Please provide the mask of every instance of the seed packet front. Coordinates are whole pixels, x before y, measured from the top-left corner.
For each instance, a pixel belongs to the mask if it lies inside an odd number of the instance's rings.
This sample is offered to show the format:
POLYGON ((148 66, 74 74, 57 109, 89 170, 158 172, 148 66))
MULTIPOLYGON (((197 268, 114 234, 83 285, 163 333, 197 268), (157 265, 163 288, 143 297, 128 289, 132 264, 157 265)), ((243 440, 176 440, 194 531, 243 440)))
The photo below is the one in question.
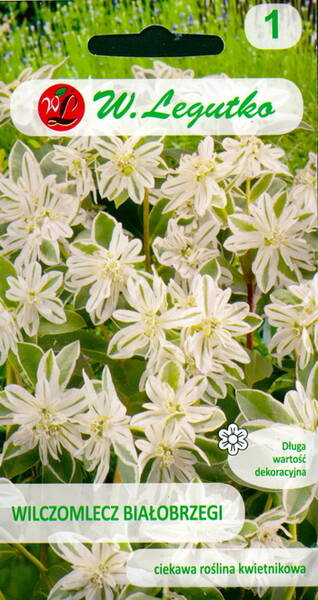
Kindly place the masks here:
POLYGON ((318 572, 318 311, 316 162, 315 3, 190 2, 73 0, 4 2, 0 1, 0 292, 0 600, 228 600, 260 598, 267 600, 317 600, 318 572))

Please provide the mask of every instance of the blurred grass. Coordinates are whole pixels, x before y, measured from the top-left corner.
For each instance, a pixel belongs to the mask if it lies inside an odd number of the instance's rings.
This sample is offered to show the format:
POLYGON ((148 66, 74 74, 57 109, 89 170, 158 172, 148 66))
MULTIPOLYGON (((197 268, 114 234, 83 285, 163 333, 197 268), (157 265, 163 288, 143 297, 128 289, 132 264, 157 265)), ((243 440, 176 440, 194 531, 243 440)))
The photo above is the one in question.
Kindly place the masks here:
MULTIPOLYGON (((34 70, 47 63, 57 64, 65 55, 69 59, 59 72, 60 77, 91 77, 110 78, 131 77, 131 66, 136 63, 146 67, 152 67, 152 59, 91 56, 87 49, 87 41, 93 34, 135 32, 152 23, 162 24, 176 31, 218 33, 225 40, 225 50, 218 56, 167 59, 168 63, 183 69, 192 68, 198 77, 214 73, 225 73, 231 77, 283 77, 294 81, 302 91, 305 105, 304 121, 316 128, 316 63, 314 46, 313 1, 295 2, 303 11, 303 34, 299 43, 293 48, 275 51, 257 50, 249 44, 245 37, 243 25, 243 14, 247 7, 256 2, 242 3, 232 0, 207 3, 203 0, 178 0, 172 3, 167 0, 138 0, 133 2, 112 0, 62 0, 58 2, 1 2, 2 15, 10 24, 10 33, 0 32, 1 55, 6 59, 0 63, 0 79, 9 82, 17 77, 25 66, 31 66, 34 70)), ((316 132, 299 130, 280 137, 274 137, 270 140, 286 150, 291 168, 301 167, 306 162, 308 151, 315 149, 316 132)), ((7 148, 10 137, 12 145, 12 129, 4 128, 1 133, 3 147, 7 148)))

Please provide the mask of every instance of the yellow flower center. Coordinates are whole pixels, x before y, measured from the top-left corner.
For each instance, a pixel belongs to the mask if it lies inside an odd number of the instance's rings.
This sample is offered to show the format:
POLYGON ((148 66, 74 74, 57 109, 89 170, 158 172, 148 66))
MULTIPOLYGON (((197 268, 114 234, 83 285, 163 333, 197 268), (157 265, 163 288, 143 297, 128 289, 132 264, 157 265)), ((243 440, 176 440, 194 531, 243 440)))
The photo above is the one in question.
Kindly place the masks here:
POLYGON ((163 467, 168 466, 174 462, 173 452, 171 450, 166 444, 162 443, 160 443, 157 448, 157 452, 161 459, 162 468, 163 467))
POLYGON ((106 433, 110 426, 110 417, 105 415, 104 415, 95 420, 90 424, 90 428, 93 433, 98 437, 103 437, 105 433, 106 433))
POLYGON ((119 169, 122 171, 123 175, 129 175, 134 171, 135 165, 135 156, 132 152, 131 154, 121 155, 117 154, 115 158, 116 158, 116 163, 119 169))
POLYGON ((61 425, 54 423, 54 415, 50 409, 46 408, 41 408, 40 411, 39 419, 37 423, 32 429, 38 434, 44 433, 47 435, 51 435, 58 432, 61 427, 61 425))
POLYGON ((147 337, 154 337, 157 333, 160 328, 160 324, 161 320, 160 316, 159 316, 154 313, 148 313, 144 314, 144 322, 146 326, 144 333, 147 337))

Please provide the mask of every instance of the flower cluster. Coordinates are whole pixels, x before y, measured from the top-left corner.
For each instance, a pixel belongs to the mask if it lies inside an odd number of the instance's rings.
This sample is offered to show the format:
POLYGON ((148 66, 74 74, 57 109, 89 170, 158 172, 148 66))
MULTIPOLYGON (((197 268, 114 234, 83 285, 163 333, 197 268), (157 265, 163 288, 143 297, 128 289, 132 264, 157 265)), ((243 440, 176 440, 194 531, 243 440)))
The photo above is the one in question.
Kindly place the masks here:
MULTIPOLYGON (((226 449, 231 455, 246 448, 248 431, 284 423, 312 433, 318 428, 317 368, 318 346, 318 274, 314 275, 317 256, 316 231, 316 158, 310 153, 307 164, 293 172, 283 149, 254 136, 194 140, 175 143, 162 138, 115 137, 59 138, 39 146, 28 141, 14 140, 0 176, 0 362, 1 366, 0 418, 4 439, 0 463, 5 473, 13 472, 22 481, 112 482, 121 481, 150 482, 233 481, 236 475, 228 470, 226 449)), ((54 544, 54 551, 73 569, 52 587, 48 600, 104 600, 156 598, 138 592, 130 593, 123 576, 128 553, 118 544, 54 544)), ((288 495, 276 492, 266 499, 264 516, 258 516, 252 498, 244 527, 229 544, 254 547, 283 546, 289 536, 285 524, 303 520, 316 491, 309 487, 305 494, 290 502, 288 495)), ((0 124, 9 123, 9 97, 19 83, 29 78, 51 77, 58 66, 47 65, 33 74, 28 68, 11 84, 0 84, 0 124)), ((152 69, 133 66, 135 77, 194 77, 192 69, 184 72, 156 60, 152 69)), ((166 589, 166 598, 185 598, 166 589)))

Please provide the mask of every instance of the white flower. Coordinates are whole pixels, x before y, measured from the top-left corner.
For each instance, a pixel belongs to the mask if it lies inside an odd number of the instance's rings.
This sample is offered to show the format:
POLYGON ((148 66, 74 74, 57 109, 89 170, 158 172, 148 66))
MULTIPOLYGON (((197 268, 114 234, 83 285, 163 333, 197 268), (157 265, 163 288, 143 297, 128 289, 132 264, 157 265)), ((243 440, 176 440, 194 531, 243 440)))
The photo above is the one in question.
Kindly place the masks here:
POLYGON ((153 188, 155 184, 155 177, 162 177, 164 173, 160 166, 165 166, 160 156, 163 148, 160 138, 155 141, 140 141, 140 139, 135 137, 131 137, 125 140, 115 136, 109 139, 98 143, 98 150, 101 156, 106 162, 97 168, 97 172, 99 180, 99 191, 102 197, 106 197, 110 200, 115 200, 125 201, 129 196, 136 204, 142 204, 145 193, 145 189, 153 188))
POLYGON ((34 395, 19 385, 11 384, 6 387, 1 397, 1 404, 8 410, 0 419, 2 424, 18 426, 17 430, 10 435, 4 446, 4 457, 8 448, 12 443, 16 448, 12 453, 10 450, 10 457, 18 456, 38 446, 41 461, 45 465, 49 465, 49 456, 58 461, 63 448, 69 451, 71 455, 81 447, 82 443, 80 426, 73 422, 82 411, 87 408, 84 391, 80 389, 65 389, 66 383, 60 384, 61 369, 58 365, 57 360, 51 349, 41 358, 37 371, 37 381, 34 395))
POLYGON ((163 211, 168 212, 179 208, 188 203, 192 204, 197 215, 202 216, 213 206, 224 208, 226 201, 226 197, 224 189, 217 183, 224 178, 229 171, 229 165, 221 162, 218 154, 214 152, 214 142, 212 137, 207 137, 198 145, 198 152, 193 154, 186 154, 181 157, 179 166, 174 172, 174 176, 168 176, 167 180, 161 188, 163 195, 172 198, 163 211))
POLYGON ((45 65, 33 73, 32 69, 28 67, 21 72, 18 78, 9 84, 5 84, 4 82, 0 82, 0 126, 1 126, 10 121, 10 102, 12 93, 19 85, 25 81, 37 79, 48 79, 66 62, 64 60, 56 65, 51 65, 49 64, 45 65))
POLYGON ((291 536, 287 529, 283 527, 283 523, 285 522, 287 517, 284 511, 280 509, 275 508, 264 513, 253 521, 258 526, 255 535, 251 536, 250 545, 251 547, 260 548, 282 548, 286 546, 286 539, 279 535, 277 531, 282 531, 289 539, 291 536))
POLYGON ((208 275, 197 275, 193 283, 193 295, 195 299, 195 305, 200 314, 200 319, 187 331, 188 339, 188 348, 194 357, 196 365, 201 372, 207 374, 211 372, 211 363, 215 358, 224 363, 235 361, 246 363, 250 361, 248 355, 241 345, 235 338, 249 333, 260 324, 261 319, 249 311, 248 303, 241 302, 230 303, 231 289, 224 290, 220 289, 215 281, 208 275))
POLYGON ((311 152, 309 154, 309 159, 306 165, 303 169, 298 169, 290 193, 291 199, 299 203, 300 206, 306 211, 311 212, 314 216, 314 224, 317 224, 317 155, 311 152))
POLYGON ((318 398, 311 398, 307 395, 305 390, 301 383, 297 381, 296 384, 296 390, 289 391, 285 396, 284 405, 288 412, 299 425, 303 425, 305 429, 314 431, 317 430, 318 424, 318 398))
POLYGON ((183 327, 193 325, 197 319, 198 311, 190 308, 180 309, 172 307, 168 309, 167 288, 164 283, 159 277, 155 275, 152 282, 152 286, 144 279, 139 278, 138 280, 129 279, 127 285, 127 291, 125 295, 129 303, 136 310, 116 310, 113 316, 118 321, 131 324, 117 332, 112 339, 109 346, 109 352, 113 358, 128 358, 136 354, 147 356, 158 353, 160 347, 164 346, 166 342, 166 330, 178 330, 183 327))
POLYGON ((66 146, 58 145, 54 145, 54 152, 51 153, 51 158, 52 162, 65 168, 68 174, 69 179, 76 181, 77 193, 81 200, 85 198, 91 191, 95 200, 96 200, 96 189, 94 180, 90 165, 90 163, 95 161, 89 154, 76 149, 70 144, 66 146))
POLYGON ((38 330, 41 316, 53 323, 60 324, 65 322, 66 318, 62 301, 57 298, 56 293, 63 283, 63 276, 61 272, 55 271, 50 271, 42 275, 42 270, 39 263, 35 262, 30 264, 16 277, 11 276, 7 278, 9 288, 6 293, 7 298, 18 303, 16 310, 16 319, 19 327, 24 329, 29 336, 34 336, 38 330))
POLYGON ((318 398, 317 391, 318 369, 318 362, 309 373, 306 391, 300 381, 296 381, 296 390, 292 390, 287 393, 284 400, 284 405, 294 422, 299 426, 312 431, 316 431, 318 427, 318 398))
POLYGON ((257 250, 252 266, 259 288, 266 293, 275 285, 281 283, 289 283, 294 279, 302 280, 301 269, 312 270, 312 251, 305 239, 304 234, 311 230, 310 218, 299 218, 298 206, 286 201, 282 207, 279 199, 264 193, 255 203, 250 205, 250 215, 239 213, 229 216, 229 225, 233 233, 224 244, 225 248, 240 255, 251 249, 257 250))
POLYGON ((189 378, 200 374, 204 377, 207 384, 207 388, 205 398, 209 400, 215 398, 225 398, 227 391, 227 384, 231 379, 226 372, 226 368, 230 367, 232 371, 237 371, 237 375, 243 377, 244 375, 242 370, 233 362, 226 358, 226 364, 222 363, 222 354, 217 358, 217 351, 212 359, 211 357, 209 372, 207 373, 201 373, 197 366, 194 353, 193 354, 191 341, 186 330, 181 332, 180 341, 180 349, 184 355, 181 363, 189 378))
POLYGON ((233 456, 237 454, 239 451, 247 449, 248 445, 247 439, 247 431, 243 428, 239 428, 236 423, 231 423, 227 429, 221 429, 218 434, 220 439, 218 445, 221 450, 227 450, 229 454, 233 456))
POLYGON ((10 349, 16 354, 16 344, 20 338, 20 334, 12 313, 5 306, 0 299, 0 365, 4 364, 7 359, 8 354, 10 349))
POLYGON ((146 428, 150 425, 161 426, 169 422, 177 424, 179 428, 191 437, 195 433, 212 431, 220 426, 225 420, 223 412, 219 409, 200 402, 208 384, 201 375, 185 381, 185 372, 175 363, 169 362, 161 370, 162 376, 149 376, 145 388, 147 395, 151 401, 144 404, 145 412, 135 415, 132 419, 132 426, 138 428, 146 428))
POLYGON ((126 414, 126 409, 117 396, 108 367, 104 367, 101 382, 90 381, 84 371, 85 393, 89 408, 88 412, 79 416, 78 422, 84 435, 89 436, 82 445, 79 453, 85 461, 87 470, 91 471, 97 468, 95 482, 103 482, 107 475, 109 468, 111 446, 119 457, 125 464, 136 466, 137 462, 137 457, 132 435, 129 428, 129 418, 126 414))
POLYGON ((135 78, 165 78, 171 79, 194 78, 194 71, 191 69, 183 70, 169 65, 159 60, 153 62, 153 69, 146 69, 138 65, 133 65, 131 68, 133 74, 135 78))
POLYGON ((232 173, 239 176, 235 184, 240 185, 245 179, 258 177, 262 174, 267 173, 278 173, 290 175, 288 168, 279 159, 284 156, 284 152, 281 148, 274 147, 270 144, 266 144, 259 138, 255 136, 245 136, 239 139, 232 138, 225 138, 222 142, 225 152, 220 153, 220 158, 230 163, 233 167, 232 173))
POLYGON ((140 277, 133 267, 137 263, 143 262, 144 258, 140 253, 142 246, 141 241, 136 239, 131 240, 123 233, 122 225, 104 213, 99 213, 93 223, 91 239, 83 239, 75 242, 69 247, 71 254, 67 261, 68 270, 67 277, 67 284, 71 290, 79 291, 85 286, 89 291, 89 297, 86 303, 86 309, 95 323, 101 323, 108 319, 116 308, 120 293, 126 292, 127 279, 140 277))
POLYGON ((64 242, 73 235, 71 224, 78 210, 79 201, 70 192, 70 184, 57 183, 55 175, 43 176, 40 165, 29 148, 18 140, 12 150, 9 159, 9 177, 0 176, 0 223, 8 223, 6 233, 1 236, 0 243, 5 254, 19 251, 20 253, 15 262, 17 266, 26 265, 38 259, 38 258, 46 264, 55 264, 59 262, 59 242, 64 242))
POLYGON ((175 268, 181 277, 189 278, 193 277, 197 270, 203 267, 206 262, 216 257, 219 253, 216 247, 217 243, 216 236, 219 230, 219 225, 210 220, 204 224, 195 229, 188 227, 178 225, 177 220, 171 219, 168 224, 167 234, 164 238, 156 237, 153 243, 153 247, 155 255, 159 263, 175 268))
POLYGON ((272 303, 265 306, 265 312, 270 324, 278 329, 272 339, 269 346, 270 351, 276 348, 277 356, 281 357, 295 352, 301 369, 305 368, 313 354, 318 350, 318 272, 314 277, 312 281, 306 282, 299 285, 292 285, 288 287, 288 291, 276 291, 271 296, 272 303))
POLYGON ((48 600, 60 600, 63 598, 70 600, 115 600, 120 586, 126 583, 125 573, 126 571, 126 563, 130 553, 121 550, 117 544, 94 543, 89 548, 78 542, 73 544, 69 543, 60 543, 52 544, 53 550, 64 560, 68 562, 73 566, 72 571, 58 581, 49 593, 48 600))
POLYGON ((194 438, 189 437, 173 426, 159 427, 150 426, 145 432, 147 439, 140 439, 136 441, 136 445, 141 451, 139 458, 140 471, 141 473, 149 462, 153 460, 147 479, 148 483, 163 482, 173 482, 177 481, 184 482, 190 481, 197 476, 194 466, 198 461, 196 454, 200 455, 207 463, 208 461, 205 455, 194 443, 194 438))

